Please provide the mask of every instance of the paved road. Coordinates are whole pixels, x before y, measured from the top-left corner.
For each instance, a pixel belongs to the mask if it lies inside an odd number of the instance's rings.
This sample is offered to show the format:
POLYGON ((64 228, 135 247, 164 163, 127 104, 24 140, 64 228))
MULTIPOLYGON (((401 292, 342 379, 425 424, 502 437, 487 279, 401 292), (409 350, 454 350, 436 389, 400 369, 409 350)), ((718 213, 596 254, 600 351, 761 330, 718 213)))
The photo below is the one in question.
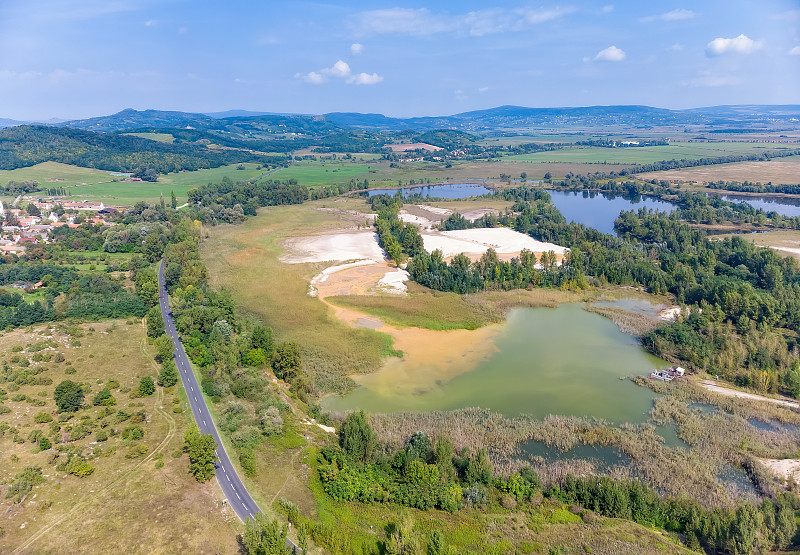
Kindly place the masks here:
POLYGON ((207 406, 182 344, 176 331, 173 318, 169 308, 169 300, 164 281, 163 260, 159 270, 159 300, 166 333, 173 340, 175 361, 196 422, 201 432, 211 434, 215 439, 217 446, 216 452, 218 459, 216 477, 219 484, 230 505, 243 522, 261 511, 242 483, 222 443, 207 406))

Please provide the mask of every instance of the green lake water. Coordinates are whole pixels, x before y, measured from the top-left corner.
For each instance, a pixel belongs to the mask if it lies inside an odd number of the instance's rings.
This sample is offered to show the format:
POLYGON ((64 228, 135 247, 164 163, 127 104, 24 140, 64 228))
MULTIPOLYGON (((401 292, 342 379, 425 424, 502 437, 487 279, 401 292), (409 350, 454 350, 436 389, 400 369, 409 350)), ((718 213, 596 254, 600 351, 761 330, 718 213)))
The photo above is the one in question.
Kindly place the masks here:
POLYGON ((669 363, 648 354, 633 336, 621 332, 611 320, 583 310, 581 304, 567 304, 555 309, 518 309, 511 312, 495 339, 497 351, 473 369, 432 387, 417 389, 399 383, 397 389, 369 387, 370 381, 391 382, 393 375, 372 376, 363 385, 344 397, 329 396, 322 400, 325 408, 338 411, 360 409, 370 412, 424 411, 477 407, 487 408, 509 416, 527 414, 542 418, 550 414, 596 417, 616 423, 628 422, 639 423, 646 421, 654 395, 649 389, 639 387, 623 377, 647 374, 655 367, 665 368, 669 363))

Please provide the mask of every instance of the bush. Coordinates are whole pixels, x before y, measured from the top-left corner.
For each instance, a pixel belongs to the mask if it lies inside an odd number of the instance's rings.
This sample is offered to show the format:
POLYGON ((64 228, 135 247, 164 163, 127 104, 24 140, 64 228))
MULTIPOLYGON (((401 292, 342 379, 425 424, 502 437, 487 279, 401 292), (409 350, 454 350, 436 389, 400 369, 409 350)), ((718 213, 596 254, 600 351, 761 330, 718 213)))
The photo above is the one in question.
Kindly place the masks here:
POLYGON ((72 470, 71 474, 72 474, 80 478, 88 477, 90 475, 94 472, 94 467, 87 462, 84 461, 79 464, 72 470))
POLYGON ((141 378, 138 393, 140 397, 146 397, 152 395, 155 391, 155 384, 151 376, 146 376, 141 378))
POLYGON ((103 442, 108 440, 108 433, 103 430, 98 430, 95 435, 95 438, 97 442, 103 442))
POLYGON ((144 434, 144 430, 139 426, 129 426, 124 429, 122 433, 122 439, 138 440, 143 438, 144 434))
POLYGON ((43 412, 41 412, 37 413, 33 420, 37 423, 48 423, 53 421, 53 418, 49 413, 41 411, 43 412))
POLYGON ((112 406, 116 404, 116 400, 112 395, 108 387, 104 387, 96 394, 93 400, 93 406, 112 406))
POLYGON ((65 413, 77 411, 82 405, 84 397, 84 393, 82 387, 78 384, 69 380, 64 380, 55 388, 54 395, 55 401, 58 407, 59 412, 65 413))

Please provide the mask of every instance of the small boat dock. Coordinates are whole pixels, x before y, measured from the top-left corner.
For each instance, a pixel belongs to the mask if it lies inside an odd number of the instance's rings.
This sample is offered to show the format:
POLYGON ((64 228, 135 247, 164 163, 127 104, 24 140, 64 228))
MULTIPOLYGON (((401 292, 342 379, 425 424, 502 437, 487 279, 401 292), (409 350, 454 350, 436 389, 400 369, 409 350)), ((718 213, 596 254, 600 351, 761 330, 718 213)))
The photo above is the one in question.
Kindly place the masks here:
POLYGON ((672 366, 666 369, 662 370, 655 369, 649 376, 649 378, 654 379, 658 379, 667 382, 671 381, 676 378, 681 377, 685 375, 686 371, 683 367, 677 366, 672 366))

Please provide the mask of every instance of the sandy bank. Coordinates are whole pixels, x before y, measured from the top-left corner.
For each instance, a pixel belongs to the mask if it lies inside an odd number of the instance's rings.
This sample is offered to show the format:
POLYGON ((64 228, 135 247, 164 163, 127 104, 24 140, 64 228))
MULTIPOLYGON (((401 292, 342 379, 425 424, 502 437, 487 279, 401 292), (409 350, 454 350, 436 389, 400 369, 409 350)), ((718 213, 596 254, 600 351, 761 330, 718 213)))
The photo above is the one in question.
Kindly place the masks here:
POLYGON ((784 399, 767 397, 755 394, 743 392, 727 388, 708 380, 701 381, 701 385, 708 390, 714 392, 727 396, 757 400, 790 407, 797 408, 799 404, 795 401, 784 399))
POLYGON ((286 253, 280 257, 280 261, 286 263, 306 263, 365 259, 380 262, 384 260, 384 254, 378 243, 376 234, 372 231, 362 231, 347 233, 336 233, 295 238, 285 241, 283 245, 286 253))
POLYGON ((791 477, 796 483, 800 478, 800 459, 761 459, 760 457, 759 461, 777 476, 787 480, 791 477))
POLYGON ((425 249, 431 252, 437 249, 441 250, 444 257, 451 257, 460 253, 471 254, 483 254, 487 249, 492 248, 499 254, 515 254, 525 249, 538 253, 550 251, 563 255, 567 249, 558 245, 539 241, 529 236, 507 228, 501 227, 497 228, 484 228, 438 232, 422 233, 425 249))

